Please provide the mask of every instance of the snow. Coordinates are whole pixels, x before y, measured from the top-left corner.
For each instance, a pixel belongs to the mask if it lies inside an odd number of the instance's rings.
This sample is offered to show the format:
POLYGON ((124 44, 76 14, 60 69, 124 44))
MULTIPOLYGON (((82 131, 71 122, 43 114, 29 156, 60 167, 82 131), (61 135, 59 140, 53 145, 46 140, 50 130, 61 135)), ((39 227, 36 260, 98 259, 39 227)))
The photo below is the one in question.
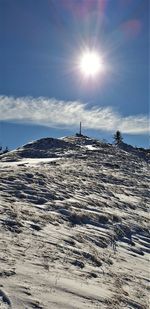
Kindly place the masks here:
POLYGON ((34 308, 41 309, 83 309, 87 308, 94 309, 113 309, 128 308, 149 309, 149 264, 150 242, 148 209, 149 203, 149 184, 150 176, 148 163, 144 159, 136 157, 131 153, 109 145, 100 143, 97 147, 94 140, 90 139, 90 144, 79 145, 83 147, 70 146, 73 137, 70 137, 69 145, 57 148, 58 144, 55 140, 33 141, 31 148, 36 157, 26 157, 25 149, 29 149, 28 145, 12 153, 2 157, 0 164, 0 187, 1 191, 0 216, 0 249, 0 308, 6 309, 30 309, 34 308), (41 153, 48 157, 37 157, 41 153), (52 154, 49 145, 54 149, 52 154))
POLYGON ((117 193, 115 193, 116 198, 117 197, 122 201, 128 203, 137 204, 141 202, 141 197, 135 196, 137 197, 130 195, 123 194, 117 193))
POLYGON ((35 165, 39 164, 44 163, 46 164, 51 162, 55 162, 61 159, 61 157, 56 157, 58 158, 38 158, 32 159, 34 158, 23 159, 19 161, 11 162, 0 162, 0 164, 2 167, 13 166, 18 166, 23 164, 27 164, 33 166, 31 165, 35 165))
POLYGON ((89 150, 97 150, 100 149, 92 145, 85 145, 85 147, 89 150))

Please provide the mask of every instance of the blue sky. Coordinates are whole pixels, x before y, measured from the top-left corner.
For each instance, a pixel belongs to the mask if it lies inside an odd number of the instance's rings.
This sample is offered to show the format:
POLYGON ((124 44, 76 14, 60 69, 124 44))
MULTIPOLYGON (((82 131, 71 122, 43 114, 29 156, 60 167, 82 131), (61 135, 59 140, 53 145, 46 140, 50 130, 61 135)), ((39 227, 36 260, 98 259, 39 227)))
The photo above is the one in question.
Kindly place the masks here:
POLYGON ((148 85, 148 20, 149 0, 143 0, 7 0, 0 0, 0 118, 1 122, 0 129, 0 144, 13 148, 34 139, 46 136, 60 137, 65 135, 74 134, 78 129, 80 119, 83 124, 83 133, 99 138, 103 138, 111 141, 115 130, 119 129, 122 133, 125 141, 134 145, 148 147, 149 90, 148 85), (94 79, 84 79, 82 74, 79 70, 77 63, 78 59, 86 48, 97 50, 103 57, 106 69, 94 79))

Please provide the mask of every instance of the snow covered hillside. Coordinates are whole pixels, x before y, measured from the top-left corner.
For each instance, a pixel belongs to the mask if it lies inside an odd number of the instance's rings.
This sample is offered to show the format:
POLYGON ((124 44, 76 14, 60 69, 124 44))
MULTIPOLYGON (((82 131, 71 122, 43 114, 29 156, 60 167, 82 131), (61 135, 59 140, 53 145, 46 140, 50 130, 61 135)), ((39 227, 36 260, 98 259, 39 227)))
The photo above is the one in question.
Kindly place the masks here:
POLYGON ((149 279, 149 257, 150 249, 149 218, 148 207, 150 203, 149 183, 150 177, 147 152, 143 156, 138 150, 132 151, 130 147, 121 148, 86 137, 66 137, 62 139, 45 138, 31 143, 1 156, 0 165, 1 183, 0 224, 0 309, 7 309, 54 309, 101 309, 118 309, 122 308, 135 309, 148 309, 149 279))

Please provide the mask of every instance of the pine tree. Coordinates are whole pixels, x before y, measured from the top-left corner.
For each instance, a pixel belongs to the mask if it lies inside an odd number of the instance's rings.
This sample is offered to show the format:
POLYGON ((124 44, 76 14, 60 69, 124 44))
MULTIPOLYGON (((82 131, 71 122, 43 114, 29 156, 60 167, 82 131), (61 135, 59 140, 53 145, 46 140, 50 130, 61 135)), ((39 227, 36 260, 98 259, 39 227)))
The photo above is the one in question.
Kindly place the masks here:
POLYGON ((116 145, 120 144, 123 140, 122 136, 120 131, 116 131, 116 133, 114 135, 114 141, 116 145))

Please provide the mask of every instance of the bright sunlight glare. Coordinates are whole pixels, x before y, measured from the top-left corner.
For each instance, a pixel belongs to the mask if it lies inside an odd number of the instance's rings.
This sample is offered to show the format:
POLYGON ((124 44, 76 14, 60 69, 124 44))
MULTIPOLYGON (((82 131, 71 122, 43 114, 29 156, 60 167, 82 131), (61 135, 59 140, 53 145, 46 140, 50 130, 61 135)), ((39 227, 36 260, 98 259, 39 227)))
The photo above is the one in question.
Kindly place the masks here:
POLYGON ((99 55, 96 51, 90 51, 83 53, 80 59, 79 65, 81 72, 85 75, 83 76, 90 77, 95 77, 103 68, 103 64, 102 60, 99 55))

